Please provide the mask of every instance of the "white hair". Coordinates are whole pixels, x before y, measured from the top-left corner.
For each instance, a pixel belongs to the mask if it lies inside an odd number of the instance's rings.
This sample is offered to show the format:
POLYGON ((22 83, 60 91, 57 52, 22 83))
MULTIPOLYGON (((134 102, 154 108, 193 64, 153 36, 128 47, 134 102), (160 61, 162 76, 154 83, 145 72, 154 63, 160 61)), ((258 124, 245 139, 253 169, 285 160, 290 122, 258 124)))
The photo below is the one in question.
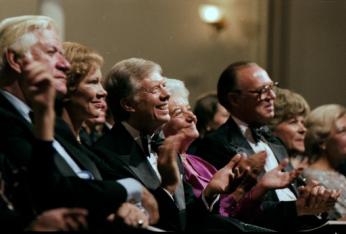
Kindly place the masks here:
POLYGON ((186 104, 190 103, 189 102, 188 97, 189 99, 189 92, 185 85, 183 81, 176 79, 169 78, 165 78, 166 80, 166 87, 170 94, 170 99, 177 100, 178 100, 186 104))
POLYGON ((31 46, 37 42, 37 35, 35 34, 37 31, 48 30, 52 29, 58 31, 57 27, 52 18, 45 16, 37 15, 39 16, 31 15, 26 15, 24 16, 12 17, 4 19, 0 23, 0 70, 2 70, 4 63, 4 56, 8 49, 14 50, 17 54, 23 54, 27 52, 31 46))

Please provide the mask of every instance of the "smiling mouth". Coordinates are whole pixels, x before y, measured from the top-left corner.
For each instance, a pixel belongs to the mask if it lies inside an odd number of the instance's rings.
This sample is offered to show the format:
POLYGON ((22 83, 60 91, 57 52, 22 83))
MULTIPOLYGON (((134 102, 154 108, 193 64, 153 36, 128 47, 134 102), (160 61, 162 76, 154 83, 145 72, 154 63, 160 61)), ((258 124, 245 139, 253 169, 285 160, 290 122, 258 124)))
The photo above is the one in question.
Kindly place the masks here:
POLYGON ((166 102, 165 104, 157 105, 156 108, 162 111, 168 111, 168 105, 166 102))

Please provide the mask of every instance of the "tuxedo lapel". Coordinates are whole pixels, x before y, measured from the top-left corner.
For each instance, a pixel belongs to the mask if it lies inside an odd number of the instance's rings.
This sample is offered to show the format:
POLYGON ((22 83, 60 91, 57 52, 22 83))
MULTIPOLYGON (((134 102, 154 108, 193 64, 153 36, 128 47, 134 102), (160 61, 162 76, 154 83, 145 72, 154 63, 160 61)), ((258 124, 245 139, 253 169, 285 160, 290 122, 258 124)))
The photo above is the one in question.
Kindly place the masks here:
POLYGON ((138 145, 134 140, 132 146, 132 147, 130 155, 126 155, 128 156, 124 157, 129 159, 128 165, 131 170, 136 176, 145 186, 146 187, 150 189, 158 189, 156 188, 160 186, 160 181, 156 173, 148 161, 145 157, 146 157, 138 145))
POLYGON ((75 148, 78 146, 74 146, 69 142, 68 142, 62 137, 58 135, 55 135, 56 140, 60 143, 71 157, 81 166, 83 167, 81 168, 87 170, 96 178, 94 179, 102 180, 101 174, 100 173, 96 166, 93 162, 91 162, 93 161, 83 154, 81 154, 81 149, 75 148))
MULTIPOLYGON (((278 161, 278 163, 281 163, 284 159, 288 157, 288 155, 286 149, 281 145, 276 144, 274 143, 268 142, 268 144, 273 152, 274 155, 278 161)), ((298 196, 298 188, 296 182, 294 182, 290 184, 289 187, 293 193, 297 196, 298 196)), ((285 171, 290 171, 294 169, 292 165, 291 164, 287 164, 289 165, 285 168, 285 171)))
MULTIPOLYGON (((175 202, 179 210, 184 210, 186 207, 185 197, 185 193, 183 183, 183 179, 182 179, 181 179, 179 184, 178 185, 173 197, 174 197, 175 202)), ((182 178, 183 178, 184 172, 183 166, 182 163, 180 156, 177 156, 177 161, 181 177, 182 178)))
POLYGON ((103 151, 108 154, 108 158, 112 161, 115 157, 122 162, 122 166, 126 168, 137 179, 143 183, 147 188, 155 190, 160 186, 160 181, 154 170, 146 158, 143 151, 137 143, 132 137, 122 124, 118 124, 117 126, 112 128, 110 133, 103 139, 106 143, 108 149, 103 151))
POLYGON ((76 174, 63 158, 57 153, 55 153, 54 158, 54 162, 58 170, 61 174, 63 176, 77 176, 76 174))
POLYGON ((245 153, 250 156, 250 155, 254 154, 254 152, 251 147, 244 135, 242 134, 240 129, 233 119, 231 117, 228 119, 227 126, 227 136, 228 141, 226 143, 226 147, 227 149, 228 147, 231 152, 240 153, 245 153))

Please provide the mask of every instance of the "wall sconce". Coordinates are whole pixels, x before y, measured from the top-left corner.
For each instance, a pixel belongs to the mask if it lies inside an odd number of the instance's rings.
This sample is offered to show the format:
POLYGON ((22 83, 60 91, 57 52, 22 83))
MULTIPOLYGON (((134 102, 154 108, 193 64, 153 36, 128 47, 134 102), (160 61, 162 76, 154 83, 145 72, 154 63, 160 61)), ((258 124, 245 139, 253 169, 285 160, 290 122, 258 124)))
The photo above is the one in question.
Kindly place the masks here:
POLYGON ((201 20, 206 23, 212 26, 219 32, 225 28, 226 24, 225 20, 224 13, 220 7, 215 5, 208 4, 204 4, 199 7, 199 12, 201 20))

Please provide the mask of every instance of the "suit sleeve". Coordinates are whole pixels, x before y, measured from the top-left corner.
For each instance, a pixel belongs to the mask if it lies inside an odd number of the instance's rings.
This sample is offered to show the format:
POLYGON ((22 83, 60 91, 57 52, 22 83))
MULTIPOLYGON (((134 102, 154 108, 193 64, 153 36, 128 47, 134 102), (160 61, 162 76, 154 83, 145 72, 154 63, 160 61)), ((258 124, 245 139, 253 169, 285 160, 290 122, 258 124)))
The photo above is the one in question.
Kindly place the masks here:
POLYGON ((84 180, 73 176, 67 177, 61 175, 55 165, 54 160, 57 154, 52 146, 52 142, 39 141, 38 139, 33 149, 32 161, 30 169, 31 182, 34 189, 35 201, 40 208, 43 209, 62 206, 67 206, 84 207, 97 214, 103 216, 115 211, 120 205, 122 203, 126 201, 127 195, 125 188, 120 184, 114 181, 84 180))

